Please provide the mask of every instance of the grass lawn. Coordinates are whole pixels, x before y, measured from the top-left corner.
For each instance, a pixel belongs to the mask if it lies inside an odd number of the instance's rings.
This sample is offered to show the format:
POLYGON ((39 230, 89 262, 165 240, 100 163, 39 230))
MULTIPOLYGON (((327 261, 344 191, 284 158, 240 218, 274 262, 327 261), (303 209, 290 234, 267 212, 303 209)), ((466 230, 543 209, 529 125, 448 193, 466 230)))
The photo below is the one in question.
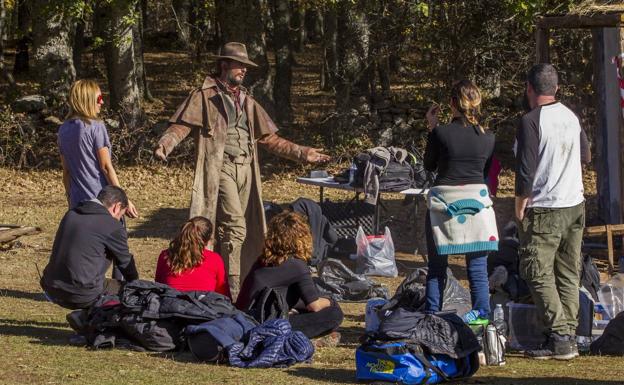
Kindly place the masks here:
MULTIPOLYGON (((39 289, 37 267, 42 270, 48 259, 55 231, 66 208, 59 171, 18 171, 0 168, 0 223, 8 223, 39 226, 44 230, 39 234, 22 238, 12 248, 0 251, 0 343, 2 354, 0 384, 303 384, 354 383, 354 351, 364 323, 364 304, 344 304, 345 321, 342 327, 343 341, 337 348, 326 348, 318 350, 311 365, 298 365, 287 369, 243 370, 194 362, 188 353, 164 354, 131 352, 122 350, 95 351, 67 345, 67 339, 71 332, 65 321, 66 310, 46 301, 39 289)), ((141 218, 129 221, 130 249, 136 256, 141 278, 153 279, 158 254, 186 217, 192 170, 157 165, 140 168, 121 168, 119 172, 122 182, 139 209, 141 218)), ((467 384, 554 384, 573 385, 624 384, 624 359, 586 356, 570 362, 535 362, 511 355, 505 367, 484 367, 467 384)), ((265 177, 264 198, 281 203, 290 201, 299 196, 318 197, 315 188, 294 184, 294 174, 284 173, 265 177)), ((409 269, 422 265, 422 258, 402 252, 397 254, 401 276, 396 279, 381 279, 392 291, 409 269)), ((508 196, 499 199, 497 208, 502 221, 508 217, 512 199, 508 196)), ((465 282, 461 258, 451 258, 457 276, 465 282)), ((399 249, 408 250, 409 240, 398 240, 399 249)), ((329 193, 336 200, 346 196, 329 193)), ((406 238, 399 231, 398 238, 406 238)))

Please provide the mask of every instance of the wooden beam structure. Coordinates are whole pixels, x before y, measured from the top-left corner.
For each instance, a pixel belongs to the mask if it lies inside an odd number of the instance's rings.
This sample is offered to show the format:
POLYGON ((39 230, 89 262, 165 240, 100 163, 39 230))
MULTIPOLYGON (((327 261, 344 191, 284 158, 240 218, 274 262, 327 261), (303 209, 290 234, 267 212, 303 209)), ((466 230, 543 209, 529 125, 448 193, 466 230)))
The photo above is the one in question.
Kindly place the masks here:
POLYGON ((543 63, 550 63, 550 42, 549 44, 550 36, 550 29, 538 27, 536 30, 536 64, 543 63))
POLYGON ((621 28, 592 28, 593 47, 594 85, 596 108, 596 142, 597 158, 602 160, 596 163, 599 211, 599 215, 604 222, 609 224, 622 223, 622 175, 621 164, 622 138, 621 134, 622 118, 622 111, 620 105, 620 89, 615 66, 611 63, 611 59, 621 53, 621 28))
POLYGON ((620 236, 624 235, 624 224, 617 224, 613 225, 596 226, 586 227, 584 231, 585 236, 589 237, 606 236, 607 238, 607 254, 609 274, 614 273, 614 247, 613 236, 620 236))
POLYGON ((536 26, 542 29, 567 28, 593 28, 614 27, 618 27, 624 23, 624 13, 609 13, 603 14, 595 13, 588 15, 572 15, 550 16, 544 16, 537 19, 536 26))
POLYGON ((40 232, 42 230, 37 227, 19 227, 0 231, 0 244, 10 242, 22 236, 35 234, 40 232))

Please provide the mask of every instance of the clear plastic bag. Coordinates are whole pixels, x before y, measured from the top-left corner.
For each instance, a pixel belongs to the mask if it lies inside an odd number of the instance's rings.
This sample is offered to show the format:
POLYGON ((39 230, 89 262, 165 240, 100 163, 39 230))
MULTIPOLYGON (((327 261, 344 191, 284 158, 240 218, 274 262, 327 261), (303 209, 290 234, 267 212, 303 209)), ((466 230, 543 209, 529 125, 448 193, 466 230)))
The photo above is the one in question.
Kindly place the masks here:
POLYGON ((366 236, 360 225, 356 236, 357 254, 356 269, 356 273, 360 274, 391 277, 397 277, 398 271, 395 262, 395 253, 394 246, 389 228, 385 226, 385 231, 384 235, 374 236, 366 236))
POLYGON ((599 301, 604 307, 609 319, 613 319, 620 312, 624 311, 624 274, 616 274, 616 275, 599 288, 598 295, 599 301))

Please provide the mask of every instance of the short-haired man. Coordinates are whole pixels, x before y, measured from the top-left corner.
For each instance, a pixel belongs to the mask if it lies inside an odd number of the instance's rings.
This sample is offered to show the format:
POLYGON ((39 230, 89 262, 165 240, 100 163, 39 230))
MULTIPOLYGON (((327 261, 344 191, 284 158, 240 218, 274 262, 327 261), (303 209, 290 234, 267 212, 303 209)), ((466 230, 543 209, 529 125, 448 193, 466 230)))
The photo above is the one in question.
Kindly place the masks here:
POLYGON ((235 299, 239 289, 239 284, 262 251, 266 228, 262 200, 260 174, 257 152, 259 146, 279 156, 298 161, 322 162, 330 159, 319 149, 298 145, 278 136, 276 126, 266 112, 242 85, 248 67, 258 67, 248 57, 245 44, 230 41, 224 45, 216 56, 217 72, 206 77, 201 87, 194 89, 169 120, 170 125, 159 141, 154 155, 163 160, 191 132, 195 141, 196 155, 195 172, 190 205, 190 217, 204 216, 217 225, 217 250, 221 255, 228 271, 230 291, 235 299))
POLYGON ((83 201, 75 208, 67 212, 61 222, 56 234, 49 262, 44 271, 40 283, 46 294, 54 303, 69 309, 85 309, 94 304, 103 294, 118 294, 120 287, 120 281, 104 277, 113 260, 127 281, 138 279, 138 274, 133 256, 129 253, 126 230, 120 221, 128 207, 128 198, 121 188, 110 185, 103 188, 96 199, 83 201))
POLYGON ((578 117, 555 98, 558 87, 558 76, 555 68, 549 64, 539 64, 532 67, 527 76, 526 90, 531 111, 524 115, 517 135, 518 147, 515 192, 515 213, 520 225, 520 274, 527 282, 534 301, 543 319, 544 333, 548 337, 541 348, 526 352, 530 358, 568 360, 578 356, 575 336, 579 306, 579 271, 581 244, 585 218, 580 145, 581 129, 578 117))

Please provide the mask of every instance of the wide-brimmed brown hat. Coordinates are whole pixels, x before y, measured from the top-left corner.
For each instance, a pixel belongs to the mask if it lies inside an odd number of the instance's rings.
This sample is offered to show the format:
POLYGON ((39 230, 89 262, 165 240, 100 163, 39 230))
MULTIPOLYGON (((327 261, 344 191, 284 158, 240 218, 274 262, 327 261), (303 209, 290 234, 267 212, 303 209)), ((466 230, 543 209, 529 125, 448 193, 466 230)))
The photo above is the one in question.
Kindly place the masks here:
POLYGON ((258 67, 258 65, 250 60, 249 60, 246 48, 244 44, 237 42, 228 42, 223 45, 219 50, 218 55, 213 55, 213 59, 227 59, 234 60, 247 65, 255 67, 258 67))

